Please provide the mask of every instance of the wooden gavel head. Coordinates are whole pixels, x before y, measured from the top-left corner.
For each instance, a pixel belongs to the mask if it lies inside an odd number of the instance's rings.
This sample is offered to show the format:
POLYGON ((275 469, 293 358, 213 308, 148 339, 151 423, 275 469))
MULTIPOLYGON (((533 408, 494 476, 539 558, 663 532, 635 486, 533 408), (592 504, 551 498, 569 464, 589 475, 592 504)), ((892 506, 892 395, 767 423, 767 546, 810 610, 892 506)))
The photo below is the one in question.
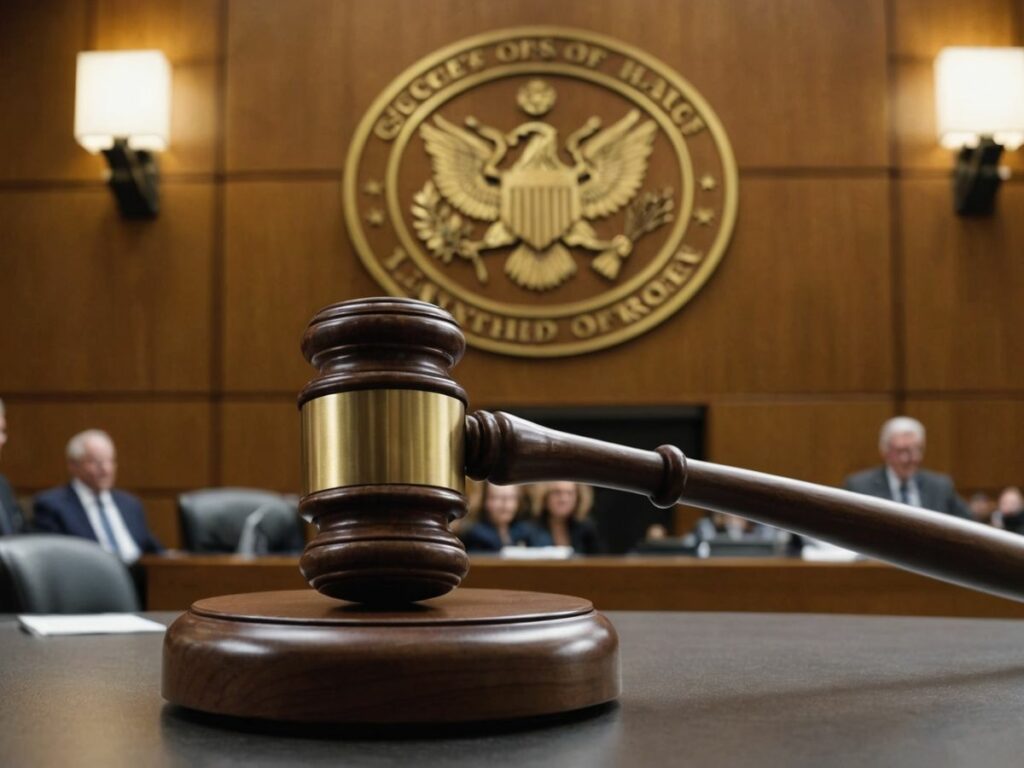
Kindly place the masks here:
POLYGON ((464 476, 465 392, 449 375, 465 351, 465 339, 452 316, 431 304, 412 300, 385 298, 344 302, 322 309, 311 321, 302 340, 303 355, 318 372, 299 395, 302 426, 304 493, 300 506, 302 514, 316 523, 319 532, 306 548, 299 563, 303 575, 315 589, 331 597, 375 605, 403 604, 442 595, 457 587, 469 568, 463 544, 449 531, 449 523, 465 514, 464 476))

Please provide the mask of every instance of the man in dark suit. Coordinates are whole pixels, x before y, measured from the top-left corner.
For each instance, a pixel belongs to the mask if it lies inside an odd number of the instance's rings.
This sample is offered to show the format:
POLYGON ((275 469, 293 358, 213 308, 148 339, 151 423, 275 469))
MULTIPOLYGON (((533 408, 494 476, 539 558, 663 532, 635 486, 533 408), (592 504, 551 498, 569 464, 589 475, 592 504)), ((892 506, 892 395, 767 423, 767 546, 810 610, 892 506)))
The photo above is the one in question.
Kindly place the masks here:
POLYGON ((969 508, 956 492, 951 478, 946 475, 921 469, 925 444, 925 430, 921 422, 909 417, 902 416, 888 420, 883 426, 880 434, 879 447, 885 465, 855 473, 845 479, 844 486, 847 490, 970 519, 969 508))
POLYGON ((71 483, 39 493, 34 502, 34 527, 38 530, 82 537, 95 541, 129 565, 135 562, 142 554, 162 551, 162 547, 149 530, 140 500, 127 492, 114 489, 117 467, 115 446, 109 435, 99 430, 88 430, 73 437, 68 444, 66 454, 71 483))
MULTIPOLYGON (((8 482, 4 476, 0 473, 0 536, 21 533, 25 529, 20 507, 8 482)), ((7 440, 5 408, 4 403, 0 399, 0 455, 7 440)))

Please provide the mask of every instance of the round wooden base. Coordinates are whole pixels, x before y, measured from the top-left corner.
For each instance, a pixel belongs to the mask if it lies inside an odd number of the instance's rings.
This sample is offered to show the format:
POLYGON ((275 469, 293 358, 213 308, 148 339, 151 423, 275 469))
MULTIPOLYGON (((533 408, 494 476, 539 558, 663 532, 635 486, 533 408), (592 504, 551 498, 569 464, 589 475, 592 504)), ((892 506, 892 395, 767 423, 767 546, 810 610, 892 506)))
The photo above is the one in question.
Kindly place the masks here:
POLYGON ((163 697, 175 704, 213 714, 309 723, 445 723, 509 719, 566 712, 612 701, 619 695, 618 639, 610 622, 583 599, 559 595, 497 590, 458 589, 444 596, 396 612, 331 599, 311 590, 243 594, 199 600, 166 631, 163 657, 163 697))

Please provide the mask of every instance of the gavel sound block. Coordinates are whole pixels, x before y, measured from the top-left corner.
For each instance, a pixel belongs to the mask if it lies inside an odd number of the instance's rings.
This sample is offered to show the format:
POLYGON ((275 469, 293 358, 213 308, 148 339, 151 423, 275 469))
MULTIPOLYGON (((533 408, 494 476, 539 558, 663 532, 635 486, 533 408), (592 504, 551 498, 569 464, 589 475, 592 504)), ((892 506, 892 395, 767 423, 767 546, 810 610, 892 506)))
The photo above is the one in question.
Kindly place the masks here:
POLYGON ((672 445, 646 452, 548 430, 504 413, 465 413, 467 397, 449 373, 464 353, 464 338, 452 317, 433 305, 403 299, 371 299, 334 304, 314 316, 303 339, 303 353, 318 372, 300 394, 305 491, 300 510, 319 527, 299 565, 314 590, 246 594, 199 600, 166 632, 163 662, 163 696, 172 703, 214 714, 301 722, 374 723, 459 722, 545 715, 584 708, 614 700, 620 692, 615 628, 587 601, 573 597, 513 591, 455 589, 468 570, 468 557, 448 524, 465 514, 464 475, 505 484, 564 479, 646 494, 662 508, 678 503, 731 513, 842 546, 926 575, 1014 599, 1024 599, 1024 538, 952 517, 808 483, 688 459, 672 445))

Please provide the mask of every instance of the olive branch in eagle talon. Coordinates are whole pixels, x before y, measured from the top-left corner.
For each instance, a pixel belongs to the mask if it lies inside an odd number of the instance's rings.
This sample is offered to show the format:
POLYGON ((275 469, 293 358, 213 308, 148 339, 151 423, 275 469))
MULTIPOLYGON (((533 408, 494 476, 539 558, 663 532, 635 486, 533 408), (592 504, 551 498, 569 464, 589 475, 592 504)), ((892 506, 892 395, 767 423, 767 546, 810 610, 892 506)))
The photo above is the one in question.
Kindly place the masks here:
POLYGON ((473 228, 471 223, 467 222, 448 205, 443 202, 432 181, 427 181, 423 188, 413 196, 414 204, 411 209, 414 217, 413 225, 418 235, 432 254, 446 264, 450 264, 455 255, 468 260, 473 264, 476 276, 480 283, 485 284, 488 280, 487 269, 480 258, 477 250, 467 247, 473 228))
MULTIPOLYGON (((660 191, 644 193, 630 204, 626 211, 624 237, 632 244, 645 235, 673 220, 673 211, 674 204, 672 188, 666 188, 660 191)), ((593 268, 608 279, 615 279, 621 267, 622 258, 615 250, 609 250, 599 255, 591 264, 593 268)))
POLYGON ((479 256, 484 251, 516 245, 505 264, 506 275, 523 288, 546 291, 562 284, 576 272, 577 266, 566 246, 599 252, 590 265, 607 279, 614 279, 637 239, 671 219, 671 190, 668 199, 648 200, 651 192, 641 198, 638 210, 627 209, 627 232, 604 241, 587 221, 607 217, 632 201, 643 182, 657 127, 653 119, 640 123, 640 111, 634 110, 610 127, 602 131, 600 118, 592 117, 565 141, 565 150, 576 163, 570 167, 559 158, 557 129, 547 123, 531 120, 504 134, 469 117, 462 129, 438 115, 419 129, 431 161, 435 178, 418 193, 413 210, 417 233, 434 255, 448 263, 457 255, 473 262, 479 280, 486 283, 486 272, 479 256), (480 241, 471 241, 472 227, 435 197, 439 194, 463 216, 491 223, 480 241), (522 142, 527 144, 509 169, 498 169, 510 149, 522 142))

